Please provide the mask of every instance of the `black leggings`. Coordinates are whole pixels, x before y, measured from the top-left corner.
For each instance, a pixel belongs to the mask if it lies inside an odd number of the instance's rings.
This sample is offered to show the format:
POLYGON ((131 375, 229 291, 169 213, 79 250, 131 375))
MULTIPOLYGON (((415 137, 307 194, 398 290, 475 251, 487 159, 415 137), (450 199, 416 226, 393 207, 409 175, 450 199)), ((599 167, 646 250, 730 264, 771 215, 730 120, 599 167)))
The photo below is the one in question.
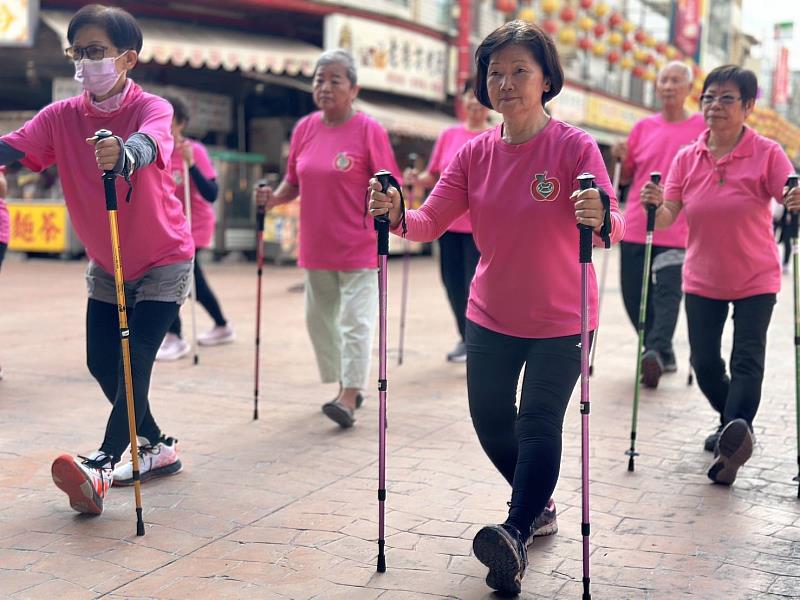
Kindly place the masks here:
POLYGON ((518 338, 491 331, 467 320, 466 330, 468 395, 472 421, 481 444, 488 457, 513 488, 508 521, 527 537, 533 521, 544 509, 555 488, 559 474, 562 446, 562 425, 571 394, 580 374, 580 335, 543 339, 518 338), (516 405, 518 381, 523 365, 525 369, 518 412, 516 405))
POLYGON ((723 425, 735 419, 744 419, 751 425, 759 407, 764 372, 767 332, 776 299, 776 294, 759 295, 732 301, 710 299, 698 295, 686 293, 686 304, 691 360, 701 390, 719 414, 723 425), (721 339, 724 326, 729 310, 729 304, 733 304, 733 345, 730 361, 730 378, 726 372, 725 362, 721 356, 721 339))
MULTIPOLYGON (((663 266, 657 273, 652 272, 653 262, 658 255, 675 249, 667 247, 652 247, 650 282, 646 312, 644 350, 657 350, 661 352, 672 352, 672 340, 678 319, 682 294, 682 265, 663 266)), ((622 242, 620 246, 621 252, 621 289, 624 305, 629 318, 634 327, 638 332, 638 327, 645 248, 644 244, 622 242)))
POLYGON ((439 239, 441 274, 451 308, 457 322, 457 326, 462 340, 465 340, 465 327, 467 303, 469 295, 470 286, 479 260, 480 254, 475 244, 472 234, 452 232, 447 231, 439 239))
MULTIPOLYGON (((122 365, 118 315, 116 305, 89 299, 87 309, 87 364, 90 372, 99 383, 105 395, 113 406, 107 425, 105 437, 100 449, 118 462, 130 442, 128 423, 124 376, 122 365)), ((150 301, 143 301, 127 308, 130 333, 130 352, 137 434, 153 442, 161 438, 161 432, 151 413, 148 398, 151 375, 156 353, 170 324, 175 319, 179 306, 175 303, 150 301)))
POLYGON ((7 248, 7 244, 3 242, 0 242, 0 267, 2 267, 2 265, 6 252, 7 248))
MULTIPOLYGON (((208 284, 200 265, 197 254, 195 254, 194 267, 194 277, 196 282, 197 296, 197 300, 206 310, 212 318, 216 326, 225 326, 227 322, 223 315, 218 301, 216 297, 208 284)), ((182 326, 179 312, 169 328, 169 332, 176 334, 180 337, 182 332, 182 326)))

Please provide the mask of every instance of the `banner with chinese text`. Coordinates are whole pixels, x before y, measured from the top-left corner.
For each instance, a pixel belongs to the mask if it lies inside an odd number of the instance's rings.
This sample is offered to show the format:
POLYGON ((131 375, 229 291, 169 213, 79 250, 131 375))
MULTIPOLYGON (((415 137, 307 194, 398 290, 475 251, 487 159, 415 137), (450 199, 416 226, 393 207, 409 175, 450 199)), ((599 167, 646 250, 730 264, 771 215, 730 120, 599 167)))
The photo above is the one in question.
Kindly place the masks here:
POLYGON ((68 250, 67 221, 67 210, 63 204, 49 204, 9 203, 8 207, 10 215, 10 233, 9 250, 29 252, 61 253, 68 250))

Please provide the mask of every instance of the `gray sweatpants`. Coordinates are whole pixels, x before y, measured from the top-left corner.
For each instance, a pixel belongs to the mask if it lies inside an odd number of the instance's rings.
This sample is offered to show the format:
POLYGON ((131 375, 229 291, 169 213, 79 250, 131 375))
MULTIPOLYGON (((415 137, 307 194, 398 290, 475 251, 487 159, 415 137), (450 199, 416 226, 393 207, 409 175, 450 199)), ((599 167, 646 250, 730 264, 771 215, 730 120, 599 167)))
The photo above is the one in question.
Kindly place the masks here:
POLYGON ((378 283, 375 269, 350 271, 307 270, 305 292, 306 320, 307 327, 315 353, 322 383, 340 382, 344 388, 364 389, 369 375, 373 341, 378 309, 378 283))

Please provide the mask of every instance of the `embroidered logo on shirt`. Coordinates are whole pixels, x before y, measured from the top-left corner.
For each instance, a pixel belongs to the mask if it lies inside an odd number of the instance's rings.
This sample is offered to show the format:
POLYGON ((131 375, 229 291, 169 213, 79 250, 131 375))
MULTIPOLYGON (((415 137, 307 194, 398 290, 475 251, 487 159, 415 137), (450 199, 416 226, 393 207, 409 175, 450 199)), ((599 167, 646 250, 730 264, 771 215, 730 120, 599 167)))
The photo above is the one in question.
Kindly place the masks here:
POLYGON ((535 201, 549 202, 554 201, 557 197, 560 191, 560 181, 556 178, 548 178, 546 170, 544 173, 538 173, 534 175, 534 180, 531 184, 530 191, 535 201))
POLYGON ((182 170, 174 170, 173 173, 173 178, 174 180, 176 185, 179 186, 183 184, 183 174, 182 170))
POLYGON ((352 168, 353 164, 352 158, 348 156, 345 152, 338 152, 334 160, 334 167, 338 170, 343 172, 347 172, 352 168))

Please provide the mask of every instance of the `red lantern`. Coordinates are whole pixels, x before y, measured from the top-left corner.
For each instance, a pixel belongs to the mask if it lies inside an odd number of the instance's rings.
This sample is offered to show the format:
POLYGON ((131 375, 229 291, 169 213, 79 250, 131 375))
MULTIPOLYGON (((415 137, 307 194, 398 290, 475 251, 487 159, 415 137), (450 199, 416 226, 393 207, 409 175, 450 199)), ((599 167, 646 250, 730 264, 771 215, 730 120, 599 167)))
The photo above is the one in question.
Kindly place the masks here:
POLYGON ((616 51, 612 50, 608 55, 607 58, 608 62, 612 64, 616 64, 620 59, 620 54, 616 51))
POLYGON ((625 52, 630 52, 633 48, 634 47, 633 42, 629 39, 625 39, 622 43, 622 50, 625 52))
POLYGON ((585 51, 587 51, 591 49, 592 45, 592 41, 587 37, 583 37, 579 40, 578 44, 581 49, 585 51))
POLYGON ((547 34, 554 35, 558 31, 559 27, 558 23, 552 19, 547 19, 542 22, 542 27, 547 34))
POLYGON ((645 69, 640 65, 638 64, 633 67, 632 72, 633 77, 642 78, 645 72, 645 69))
POLYGON ((593 3, 593 0, 580 0, 580 7, 585 10, 586 10, 590 9, 593 3))
POLYGON ((635 39, 638 43, 643 44, 647 39, 647 35, 645 31, 641 29, 638 29, 635 34, 635 39))
POLYGON ((576 17, 576 12, 571 6, 567 5, 561 10, 559 15, 560 19, 566 23, 572 22, 576 17))
POLYGON ((664 55, 667 51, 668 46, 666 42, 660 41, 656 46, 656 51, 660 54, 664 55))
POLYGON ((600 38, 605 34, 606 30, 605 26, 601 23, 598 22, 595 26, 594 29, 594 35, 598 38, 600 38))
POLYGON ((648 54, 645 59, 645 63, 649 65, 651 65, 655 63, 655 58, 652 54, 648 54))
POLYGON ((624 20, 621 14, 615 11, 610 14, 608 21, 609 27, 614 28, 621 26, 624 20))
POLYGON ((518 6, 517 0, 495 0, 495 8, 500 12, 508 14, 512 13, 516 11, 518 6))

